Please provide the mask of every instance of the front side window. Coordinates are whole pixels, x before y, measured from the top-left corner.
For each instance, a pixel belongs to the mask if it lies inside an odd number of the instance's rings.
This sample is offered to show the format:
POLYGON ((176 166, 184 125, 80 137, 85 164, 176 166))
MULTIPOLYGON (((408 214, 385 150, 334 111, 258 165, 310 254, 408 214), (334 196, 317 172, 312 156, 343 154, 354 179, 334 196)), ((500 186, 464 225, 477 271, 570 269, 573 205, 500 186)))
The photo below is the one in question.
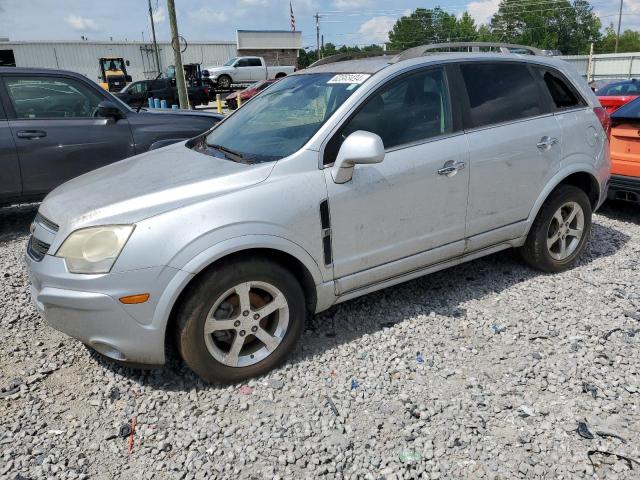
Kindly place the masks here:
POLYGON ((584 100, 580 98, 576 92, 568 85, 567 81, 557 74, 551 71, 541 68, 535 68, 536 72, 543 81, 548 91, 556 110, 568 109, 569 108, 576 108, 581 106, 585 106, 584 100))
POLYGON ((359 88, 369 75, 349 74, 318 73, 288 76, 277 82, 268 89, 238 110, 212 130, 202 143, 192 146, 204 153, 220 156, 246 163, 256 163, 276 160, 293 154, 309 141, 318 130, 343 102, 359 88))
POLYGON ((92 117, 96 115, 98 105, 104 98, 90 88, 73 79, 58 77, 46 77, 42 76, 26 77, 10 76, 5 78, 5 82, 9 96, 17 117, 21 119, 52 118, 73 118, 92 117))
MULTIPOLYGON (((347 123, 341 130, 339 144, 352 133, 359 130, 371 132, 380 136, 386 149, 427 139, 452 132, 452 123, 450 103, 445 73, 441 67, 412 74, 395 81, 373 94, 366 103, 347 123)), ((333 145, 336 154, 340 145, 333 145)))
POLYGON ((469 99, 471 127, 479 127, 512 121, 543 114, 543 108, 538 87, 527 66, 523 64, 498 62, 490 63, 474 63, 465 63, 460 66, 469 99))
POLYGON ((249 65, 249 60, 247 59, 239 59, 235 66, 238 67, 248 67, 249 65))
POLYGON ((147 89, 147 86, 146 82, 136 82, 129 87, 129 92, 133 94, 141 94, 145 93, 147 89))

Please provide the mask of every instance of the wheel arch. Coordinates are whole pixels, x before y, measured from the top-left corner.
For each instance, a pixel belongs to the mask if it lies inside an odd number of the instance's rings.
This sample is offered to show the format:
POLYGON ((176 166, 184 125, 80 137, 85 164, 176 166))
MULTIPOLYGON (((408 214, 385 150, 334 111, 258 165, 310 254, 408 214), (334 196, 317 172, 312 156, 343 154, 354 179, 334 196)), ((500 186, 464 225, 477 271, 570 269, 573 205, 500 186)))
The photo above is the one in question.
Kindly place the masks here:
POLYGON ((593 210, 595 210, 601 197, 601 187, 596 175, 592 168, 587 165, 581 166, 577 165, 571 170, 558 172, 547 185, 536 201, 527 221, 527 234, 544 202, 557 187, 564 184, 576 186, 584 191, 589 198, 593 210))
POLYGON ((191 273, 172 295, 173 299, 166 315, 164 336, 165 340, 165 346, 170 347, 175 330, 176 322, 176 313, 178 307, 188 294, 195 281, 225 262, 230 262, 242 259, 259 257, 273 260, 288 269, 300 283, 305 295, 305 300, 308 312, 314 313, 318 300, 318 292, 317 287, 322 281, 322 277, 316 263, 306 251, 297 245, 283 239, 279 242, 270 242, 265 239, 259 243, 253 241, 251 245, 247 243, 223 242, 229 245, 215 245, 195 257, 181 269, 191 273))

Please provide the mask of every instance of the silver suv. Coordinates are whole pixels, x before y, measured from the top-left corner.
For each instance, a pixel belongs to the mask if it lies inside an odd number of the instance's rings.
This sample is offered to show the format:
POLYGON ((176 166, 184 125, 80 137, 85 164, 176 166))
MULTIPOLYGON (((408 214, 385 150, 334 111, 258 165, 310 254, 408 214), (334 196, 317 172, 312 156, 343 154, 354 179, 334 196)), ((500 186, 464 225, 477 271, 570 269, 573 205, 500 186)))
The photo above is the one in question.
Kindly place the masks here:
POLYGON ((300 339, 306 316, 370 292, 508 248, 518 248, 527 264, 546 272, 561 271, 575 264, 589 237, 592 213, 605 198, 610 166, 606 133, 608 118, 584 80, 564 62, 543 56, 481 53, 421 55, 412 54, 323 63, 280 80, 202 136, 110 165, 76 178, 53 191, 41 205, 33 227, 26 258, 31 275, 33 301, 49 323, 113 359, 140 364, 163 364, 166 344, 175 343, 185 363, 206 381, 234 382, 266 372, 284 360, 300 339))

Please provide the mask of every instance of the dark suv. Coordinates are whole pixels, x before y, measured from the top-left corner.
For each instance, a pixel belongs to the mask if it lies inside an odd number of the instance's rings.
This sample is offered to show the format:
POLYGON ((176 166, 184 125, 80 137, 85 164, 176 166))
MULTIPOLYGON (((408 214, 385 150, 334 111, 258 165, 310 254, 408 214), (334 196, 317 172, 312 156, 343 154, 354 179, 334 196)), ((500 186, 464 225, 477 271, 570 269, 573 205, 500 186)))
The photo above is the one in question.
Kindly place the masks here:
POLYGON ((135 111, 92 81, 79 74, 59 70, 0 67, 0 205, 40 200, 51 190, 67 180, 94 169, 143 152, 193 137, 209 129, 223 117, 217 114, 191 111, 135 111))

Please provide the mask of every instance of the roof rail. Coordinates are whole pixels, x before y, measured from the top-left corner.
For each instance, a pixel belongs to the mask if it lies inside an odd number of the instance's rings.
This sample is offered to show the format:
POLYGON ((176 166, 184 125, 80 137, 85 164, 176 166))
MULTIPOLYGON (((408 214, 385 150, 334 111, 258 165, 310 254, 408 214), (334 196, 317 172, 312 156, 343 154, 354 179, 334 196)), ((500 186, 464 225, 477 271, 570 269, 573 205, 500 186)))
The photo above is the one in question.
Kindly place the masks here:
POLYGON ((370 51, 364 52, 359 52, 341 53, 322 58, 311 64, 306 68, 310 68, 322 65, 344 61, 354 60, 373 57, 384 56, 396 56, 404 52, 394 51, 370 51))
POLYGON ((437 43, 417 46, 406 50, 397 55, 393 60, 394 63, 409 59, 415 58, 430 54, 435 54, 449 52, 485 52, 508 53, 517 53, 541 56, 546 56, 545 52, 537 48, 528 46, 515 44, 494 42, 453 42, 449 43, 437 43))

